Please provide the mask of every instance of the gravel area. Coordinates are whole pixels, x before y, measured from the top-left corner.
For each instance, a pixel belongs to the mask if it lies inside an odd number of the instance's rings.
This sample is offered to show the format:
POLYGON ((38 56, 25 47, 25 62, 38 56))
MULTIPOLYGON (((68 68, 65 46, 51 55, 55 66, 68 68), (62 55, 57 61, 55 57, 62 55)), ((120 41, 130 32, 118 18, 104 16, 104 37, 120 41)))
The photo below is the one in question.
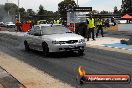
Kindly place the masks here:
MULTIPOLYGON (((1 66, 0 69, 0 88, 24 88, 26 87, 22 85, 19 81, 6 71, 5 72, 5 68, 4 70, 1 66)), ((0 58, 1 58, 1 57, 0 56, 0 58)))

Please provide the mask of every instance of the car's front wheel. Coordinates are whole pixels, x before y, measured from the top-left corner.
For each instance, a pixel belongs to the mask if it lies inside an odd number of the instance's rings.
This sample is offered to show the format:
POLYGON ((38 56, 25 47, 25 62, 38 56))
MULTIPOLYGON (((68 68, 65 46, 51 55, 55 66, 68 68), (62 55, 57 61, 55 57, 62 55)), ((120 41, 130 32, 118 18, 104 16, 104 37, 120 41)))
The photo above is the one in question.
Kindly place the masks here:
POLYGON ((83 55, 84 54, 84 50, 79 50, 78 53, 79 55, 83 55))
POLYGON ((44 56, 48 56, 49 54, 49 49, 47 43, 43 43, 42 45, 43 51, 44 56))
POLYGON ((30 49, 29 45, 26 40, 25 42, 24 40, 25 50, 27 51, 31 50, 30 49))

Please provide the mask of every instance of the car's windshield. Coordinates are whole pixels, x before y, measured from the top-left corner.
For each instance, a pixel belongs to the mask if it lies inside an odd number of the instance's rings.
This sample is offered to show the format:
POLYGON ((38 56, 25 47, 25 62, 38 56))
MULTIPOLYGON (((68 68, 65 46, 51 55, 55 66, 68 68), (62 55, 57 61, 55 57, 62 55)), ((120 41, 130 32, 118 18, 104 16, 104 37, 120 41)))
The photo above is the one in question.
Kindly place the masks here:
POLYGON ((66 28, 61 26, 57 26, 49 27, 42 26, 41 28, 42 32, 42 34, 62 34, 67 33, 71 33, 73 32, 69 32, 71 31, 66 28))

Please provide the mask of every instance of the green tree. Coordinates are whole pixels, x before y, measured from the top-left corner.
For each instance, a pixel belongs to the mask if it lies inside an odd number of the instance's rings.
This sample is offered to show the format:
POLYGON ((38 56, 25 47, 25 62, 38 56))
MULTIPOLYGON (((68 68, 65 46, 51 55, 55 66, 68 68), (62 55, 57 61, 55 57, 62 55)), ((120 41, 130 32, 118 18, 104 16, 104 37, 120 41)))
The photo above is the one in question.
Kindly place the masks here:
POLYGON ((47 11, 46 9, 45 14, 45 15, 49 16, 53 16, 54 12, 53 14, 53 11, 47 11))
POLYGON ((0 4, 0 21, 2 21, 2 19, 3 19, 8 15, 4 8, 4 7, 5 6, 0 4))
POLYGON ((44 15, 44 11, 45 13, 44 8, 41 4, 39 7, 38 15, 44 15))
POLYGON ((122 4, 121 7, 122 13, 132 13, 132 0, 122 0, 122 4))
POLYGON ((35 12, 31 9, 27 9, 27 12, 28 16, 35 15, 35 12))
POLYGON ((21 17, 25 17, 26 16, 26 12, 24 8, 22 7, 23 8, 19 8, 20 15, 21 17))
POLYGON ((60 18, 60 14, 59 11, 57 11, 53 13, 53 16, 57 18, 58 20, 60 18))
POLYGON ((5 3, 4 9, 11 15, 16 15, 18 12, 18 6, 16 4, 12 3, 5 3))
POLYGON ((62 19, 63 20, 67 20, 67 11, 71 10, 75 7, 77 7, 77 6, 74 0, 65 0, 63 1, 58 4, 58 10, 62 19))
POLYGON ((114 8, 114 14, 117 14, 118 13, 118 9, 116 5, 114 8))
POLYGON ((51 21, 51 17, 52 18, 54 14, 53 11, 44 10, 44 12, 45 20, 50 21, 51 21))
POLYGON ((99 13, 101 14, 108 14, 109 12, 104 10, 99 13))

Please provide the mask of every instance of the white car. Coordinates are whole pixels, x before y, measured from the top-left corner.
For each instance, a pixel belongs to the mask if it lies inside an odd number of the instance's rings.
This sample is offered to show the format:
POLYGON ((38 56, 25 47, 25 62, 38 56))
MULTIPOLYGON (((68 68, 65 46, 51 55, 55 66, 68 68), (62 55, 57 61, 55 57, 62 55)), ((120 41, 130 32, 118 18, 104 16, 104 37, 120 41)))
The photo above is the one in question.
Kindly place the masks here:
POLYGON ((51 52, 55 52, 72 51, 76 51, 80 54, 83 54, 85 47, 86 46, 85 39, 81 36, 77 34, 73 33, 66 28, 62 26, 58 25, 46 26, 39 25, 35 25, 34 28, 31 29, 27 34, 26 36, 25 34, 25 39, 24 43, 25 47, 25 50, 35 49, 36 50, 43 51, 44 55, 46 56, 51 52))
POLYGON ((124 24, 127 23, 127 20, 118 20, 119 25, 120 24, 124 24))
POLYGON ((4 22, 0 22, 0 27, 5 27, 5 26, 4 22))
POLYGON ((6 22, 5 25, 7 28, 15 28, 15 24, 12 22, 6 22))

